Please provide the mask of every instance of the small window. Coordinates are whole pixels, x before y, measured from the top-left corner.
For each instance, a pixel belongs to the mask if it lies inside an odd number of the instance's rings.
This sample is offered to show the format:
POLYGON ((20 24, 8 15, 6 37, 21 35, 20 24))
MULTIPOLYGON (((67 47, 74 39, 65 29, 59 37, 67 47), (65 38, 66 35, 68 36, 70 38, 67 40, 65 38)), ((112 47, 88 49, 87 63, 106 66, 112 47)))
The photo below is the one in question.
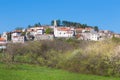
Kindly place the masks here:
POLYGON ((31 30, 34 31, 34 29, 31 30))

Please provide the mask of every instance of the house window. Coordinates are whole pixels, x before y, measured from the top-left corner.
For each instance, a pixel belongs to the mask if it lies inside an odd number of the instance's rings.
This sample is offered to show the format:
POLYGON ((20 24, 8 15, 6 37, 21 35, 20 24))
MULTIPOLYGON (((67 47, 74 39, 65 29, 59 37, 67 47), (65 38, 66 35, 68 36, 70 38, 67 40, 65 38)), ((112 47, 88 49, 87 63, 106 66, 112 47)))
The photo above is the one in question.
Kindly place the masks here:
POLYGON ((31 30, 34 31, 34 29, 31 30))

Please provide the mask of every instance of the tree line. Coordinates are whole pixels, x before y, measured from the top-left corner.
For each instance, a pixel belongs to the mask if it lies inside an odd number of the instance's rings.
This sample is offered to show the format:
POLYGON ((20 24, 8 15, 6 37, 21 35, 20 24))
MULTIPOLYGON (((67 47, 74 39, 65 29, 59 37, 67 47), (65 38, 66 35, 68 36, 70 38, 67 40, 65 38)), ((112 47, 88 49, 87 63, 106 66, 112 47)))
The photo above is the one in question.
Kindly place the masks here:
MULTIPOLYGON (((62 26, 69 27, 82 28, 90 28, 88 27, 94 28, 95 31, 99 31, 99 30, 98 26, 89 26, 86 24, 82 24, 78 22, 66 21, 67 20, 60 21, 62 20, 56 20, 57 26, 62 26)), ((54 20, 52 20, 51 23, 52 27, 54 24, 54 20)))
MULTIPOLYGON (((74 22, 65 20, 62 21, 58 19, 57 21, 56 19, 57 26, 59 27, 60 26, 69 27, 82 28, 94 28, 95 31, 99 31, 99 30, 98 26, 90 26, 86 24, 82 24, 78 22, 74 22)), ((37 27, 41 27, 42 26, 40 22, 37 22, 39 23, 35 23, 34 25, 28 25, 27 28, 37 27)), ((16 27, 18 28, 15 28, 15 30, 22 30, 24 28, 20 27, 16 27)), ((54 20, 52 20, 51 23, 52 27, 54 24, 54 20)))

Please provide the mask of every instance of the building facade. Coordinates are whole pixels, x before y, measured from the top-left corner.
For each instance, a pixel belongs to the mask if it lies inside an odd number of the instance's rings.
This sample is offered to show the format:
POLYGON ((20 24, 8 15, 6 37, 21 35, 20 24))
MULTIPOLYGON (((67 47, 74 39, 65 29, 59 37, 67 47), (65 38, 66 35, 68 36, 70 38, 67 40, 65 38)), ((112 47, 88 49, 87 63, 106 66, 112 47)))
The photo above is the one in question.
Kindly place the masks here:
POLYGON ((69 38, 74 37, 75 33, 74 28, 66 27, 55 27, 54 30, 54 36, 60 38, 69 38))

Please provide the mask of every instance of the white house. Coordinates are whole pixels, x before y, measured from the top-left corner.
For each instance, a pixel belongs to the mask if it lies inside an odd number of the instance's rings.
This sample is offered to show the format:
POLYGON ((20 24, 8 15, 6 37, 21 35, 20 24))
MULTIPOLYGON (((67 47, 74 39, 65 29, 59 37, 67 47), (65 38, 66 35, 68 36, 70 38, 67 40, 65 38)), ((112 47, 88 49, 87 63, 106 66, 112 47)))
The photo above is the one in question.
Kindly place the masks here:
POLYGON ((89 27, 87 28, 76 28, 75 31, 77 37, 78 35, 78 39, 84 40, 88 40, 97 41, 99 40, 99 36, 98 32, 96 32, 93 28, 89 27))
POLYGON ((24 43, 25 39, 24 41, 24 36, 17 36, 13 38, 12 41, 14 43, 24 43))
POLYGON ((90 40, 90 37, 91 33, 81 33, 81 34, 83 38, 83 40, 90 40))
POLYGON ((35 36, 37 34, 44 34, 44 28, 42 27, 35 27, 27 29, 27 32, 29 32, 33 35, 35 36))
POLYGON ((75 32, 74 28, 66 27, 54 27, 54 36, 57 37, 67 38, 74 37, 75 32))
POLYGON ((21 32, 17 31, 13 32, 11 35, 11 39, 13 43, 24 43, 25 39, 24 40, 24 36, 21 36, 21 32))
POLYGON ((82 29, 82 33, 87 32, 91 32, 89 33, 94 32, 96 31, 93 29, 94 28, 89 27, 88 28, 84 28, 82 29))
POLYGON ((11 40, 15 40, 13 39, 19 36, 21 36, 21 33, 15 32, 11 34, 11 40))
POLYGON ((4 38, 7 42, 7 33, 5 31, 1 36, 1 38, 4 38))
POLYGON ((0 38, 0 49, 6 49, 6 45, 7 43, 6 39, 2 38, 0 38))
POLYGON ((35 36, 35 40, 53 40, 54 39, 54 35, 52 34, 46 34, 42 35, 37 35, 35 36))
POLYGON ((120 38, 120 34, 114 34, 114 37, 120 38))
POLYGON ((31 28, 28 28, 26 34, 26 38, 29 40, 35 40, 32 38, 35 38, 37 34, 38 35, 43 35, 44 33, 44 28, 42 27, 35 27, 31 28))
POLYGON ((91 33, 90 36, 90 40, 97 41, 98 41, 100 37, 98 33, 91 33))
POLYGON ((35 36, 37 34, 42 34, 40 35, 44 34, 44 28, 42 27, 35 27, 27 29, 27 33, 31 33, 29 34, 35 36))
POLYGON ((4 45, 7 44, 7 43, 6 39, 2 38, 0 38, 0 45, 4 45))

